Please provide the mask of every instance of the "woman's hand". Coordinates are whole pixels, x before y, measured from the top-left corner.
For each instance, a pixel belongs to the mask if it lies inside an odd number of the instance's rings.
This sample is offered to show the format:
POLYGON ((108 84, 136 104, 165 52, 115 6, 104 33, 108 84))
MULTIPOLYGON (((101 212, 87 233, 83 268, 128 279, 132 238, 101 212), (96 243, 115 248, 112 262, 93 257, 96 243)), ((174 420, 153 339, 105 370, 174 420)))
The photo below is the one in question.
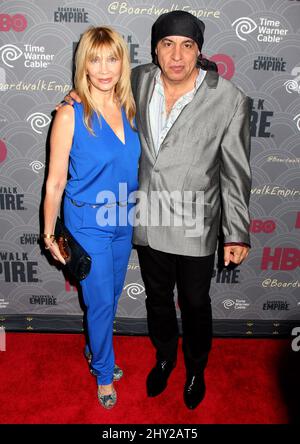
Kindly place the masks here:
POLYGON ((56 106, 56 110, 57 110, 65 104, 63 103, 67 103, 72 106, 74 103, 74 101, 80 103, 81 101, 81 100, 77 93, 76 94, 76 90, 71 90, 64 98, 62 102, 56 106))
POLYGON ((54 259, 60 262, 64 265, 66 264, 65 260, 62 256, 59 249, 57 242, 56 243, 55 239, 49 239, 45 238, 44 241, 45 245, 45 249, 50 251, 51 254, 54 259))

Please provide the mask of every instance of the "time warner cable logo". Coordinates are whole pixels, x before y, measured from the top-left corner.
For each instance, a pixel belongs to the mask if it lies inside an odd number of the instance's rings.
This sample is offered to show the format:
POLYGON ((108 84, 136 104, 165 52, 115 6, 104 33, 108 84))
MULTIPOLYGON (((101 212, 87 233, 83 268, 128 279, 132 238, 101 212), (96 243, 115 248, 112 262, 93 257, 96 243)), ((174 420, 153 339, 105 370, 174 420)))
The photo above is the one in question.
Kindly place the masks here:
POLYGON ((32 161, 29 165, 29 167, 30 165, 33 171, 34 172, 38 174, 39 172, 39 170, 43 169, 45 166, 42 162, 38 160, 36 160, 32 161))
POLYGON ((229 310, 230 309, 238 310, 239 309, 246 309, 248 308, 250 304, 245 301, 247 300, 238 299, 234 300, 230 299, 227 299, 223 301, 223 305, 225 309, 229 310))
POLYGON ((0 47, 0 56, 3 63, 7 66, 12 68, 13 66, 11 62, 16 60, 21 57, 23 53, 16 45, 11 44, 7 44, 0 47))
POLYGON ((232 22, 232 27, 234 27, 236 34, 239 39, 243 41, 247 41, 246 35, 253 33, 257 28, 258 32, 256 36, 257 41, 261 42, 270 43, 279 43, 286 36, 288 32, 288 28, 283 28, 279 20, 271 20, 264 17, 260 17, 258 26, 254 20, 248 17, 241 17, 232 22))
POLYGON ((300 131, 300 113, 293 118, 293 119, 295 122, 297 126, 298 131, 300 131))
POLYGON ((134 300, 137 300, 137 296, 141 294, 145 291, 145 289, 141 284, 137 283, 130 283, 124 287, 124 289, 129 297, 134 300))
POLYGON ((40 129, 45 127, 50 124, 51 120, 47 115, 41 112, 36 112, 29 115, 26 120, 30 123, 32 130, 39 134, 42 134, 42 130, 41 132, 40 129))
POLYGON ((291 75, 295 77, 294 79, 289 79, 282 85, 285 86, 287 92, 290 94, 294 92, 298 92, 300 95, 300 67, 298 66, 297 66, 293 68, 291 72, 291 75))
POLYGON ((254 20, 248 17, 242 17, 235 20, 232 24, 232 26, 236 26, 235 27, 236 34, 240 40, 244 41, 248 40, 242 35, 246 35, 252 33, 257 27, 257 25, 254 20))

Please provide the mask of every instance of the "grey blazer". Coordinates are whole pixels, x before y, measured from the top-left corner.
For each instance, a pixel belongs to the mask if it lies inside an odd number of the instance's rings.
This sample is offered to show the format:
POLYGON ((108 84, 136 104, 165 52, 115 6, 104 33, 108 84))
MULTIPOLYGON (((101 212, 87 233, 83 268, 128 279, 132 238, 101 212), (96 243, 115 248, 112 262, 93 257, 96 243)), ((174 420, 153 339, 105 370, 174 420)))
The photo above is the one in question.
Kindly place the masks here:
MULTIPOLYGON (((242 242, 250 244, 249 233, 249 215, 248 208, 251 185, 251 173, 249 164, 250 144, 249 106, 247 96, 231 83, 212 71, 208 71, 194 98, 182 111, 165 138, 157 155, 153 144, 149 118, 149 104, 153 90, 158 67, 152 63, 136 67, 132 73, 132 86, 137 108, 136 121, 142 148, 139 170, 139 189, 148 195, 147 207, 148 215, 154 211, 150 204, 153 191, 181 192, 188 191, 192 193, 191 202, 191 216, 195 218, 197 208, 205 209, 201 216, 205 223, 200 234, 191 234, 188 218, 182 226, 166 226, 162 223, 155 226, 149 223, 144 226, 138 224, 134 230, 133 243, 137 245, 150 245, 153 249, 175 254, 193 256, 205 256, 215 252, 220 228, 223 232, 225 242, 242 242), (199 197, 197 191, 204 191, 204 202, 199 197)), ((174 202, 170 213, 179 211, 174 202)))

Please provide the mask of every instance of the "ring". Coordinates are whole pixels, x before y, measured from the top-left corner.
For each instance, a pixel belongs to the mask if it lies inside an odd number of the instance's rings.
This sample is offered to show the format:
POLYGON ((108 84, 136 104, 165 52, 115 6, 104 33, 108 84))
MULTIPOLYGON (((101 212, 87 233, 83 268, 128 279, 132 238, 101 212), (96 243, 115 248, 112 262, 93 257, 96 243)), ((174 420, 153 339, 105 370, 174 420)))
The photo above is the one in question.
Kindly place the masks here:
POLYGON ((47 250, 50 249, 50 246, 48 247, 45 246, 46 251, 47 250))

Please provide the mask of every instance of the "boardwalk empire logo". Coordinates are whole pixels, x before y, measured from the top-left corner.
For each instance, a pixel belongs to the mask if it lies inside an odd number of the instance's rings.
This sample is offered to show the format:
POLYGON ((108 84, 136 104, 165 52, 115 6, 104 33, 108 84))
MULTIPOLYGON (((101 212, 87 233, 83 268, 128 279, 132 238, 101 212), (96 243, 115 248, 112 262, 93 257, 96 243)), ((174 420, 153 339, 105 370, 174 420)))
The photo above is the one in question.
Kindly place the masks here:
POLYGON ((60 6, 55 12, 54 10, 54 22, 76 23, 87 23, 89 22, 88 18, 88 14, 83 7, 64 7, 60 6))
MULTIPOLYGON (((140 59, 138 58, 139 54, 139 44, 134 42, 133 37, 132 35, 122 35, 122 36, 127 44, 130 58, 130 63, 133 64, 137 64, 141 63, 140 59)), ((78 40, 77 42, 73 42, 73 53, 75 54, 78 44, 78 40)))
POLYGON ((29 283, 38 282, 37 273, 37 269, 38 263, 35 261, 30 261, 28 258, 28 253, 21 252, 16 252, 0 251, 0 278, 4 277, 4 282, 13 282, 17 283, 22 282, 24 283, 27 282, 29 283))
POLYGON ((10 187, 0 186, 0 209, 3 210, 25 210, 23 201, 24 199, 24 194, 22 194, 18 193, 17 187, 10 187))
POLYGON ((286 72, 286 61, 284 61, 282 57, 260 56, 258 56, 258 58, 254 60, 253 70, 258 70, 271 71, 278 72, 286 72))
POLYGON ((250 120, 251 130, 251 137, 262 137, 267 138, 271 136, 269 129, 271 125, 271 119, 275 113, 265 109, 264 104, 265 99, 250 99, 251 116, 250 120))

